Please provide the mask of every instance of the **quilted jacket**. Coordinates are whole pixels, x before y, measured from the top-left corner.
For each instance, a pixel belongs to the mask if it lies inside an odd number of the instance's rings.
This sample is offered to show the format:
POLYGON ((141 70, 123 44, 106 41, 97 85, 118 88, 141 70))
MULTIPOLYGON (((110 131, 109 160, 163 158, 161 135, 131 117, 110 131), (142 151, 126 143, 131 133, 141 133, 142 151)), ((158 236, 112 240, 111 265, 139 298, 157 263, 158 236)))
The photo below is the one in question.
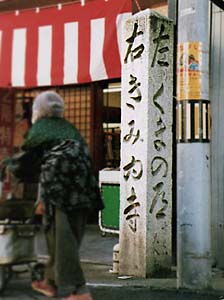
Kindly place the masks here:
POLYGON ((37 178, 41 185, 41 197, 44 202, 49 214, 52 207, 56 206, 66 211, 70 211, 73 209, 86 208, 99 210, 103 208, 103 204, 101 199, 97 181, 93 173, 93 169, 88 147, 86 143, 76 128, 70 123, 64 119, 58 118, 47 117, 41 119, 34 123, 28 133, 22 146, 22 150, 24 154, 24 159, 16 160, 16 157, 11 163, 11 169, 17 177, 30 177, 37 178))

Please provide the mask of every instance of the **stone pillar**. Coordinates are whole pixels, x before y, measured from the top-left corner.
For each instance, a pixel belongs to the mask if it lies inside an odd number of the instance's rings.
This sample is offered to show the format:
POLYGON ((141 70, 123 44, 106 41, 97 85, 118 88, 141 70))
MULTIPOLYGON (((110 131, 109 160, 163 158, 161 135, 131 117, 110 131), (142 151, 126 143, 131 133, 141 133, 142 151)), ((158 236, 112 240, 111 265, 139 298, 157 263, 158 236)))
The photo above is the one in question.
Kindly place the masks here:
POLYGON ((161 270, 170 269, 172 252, 171 245, 172 192, 172 146, 173 98, 173 23, 168 19, 148 9, 131 17, 124 25, 123 44, 122 82, 122 101, 121 140, 120 215, 120 257, 119 274, 124 275, 131 275, 139 277, 147 277, 161 270))

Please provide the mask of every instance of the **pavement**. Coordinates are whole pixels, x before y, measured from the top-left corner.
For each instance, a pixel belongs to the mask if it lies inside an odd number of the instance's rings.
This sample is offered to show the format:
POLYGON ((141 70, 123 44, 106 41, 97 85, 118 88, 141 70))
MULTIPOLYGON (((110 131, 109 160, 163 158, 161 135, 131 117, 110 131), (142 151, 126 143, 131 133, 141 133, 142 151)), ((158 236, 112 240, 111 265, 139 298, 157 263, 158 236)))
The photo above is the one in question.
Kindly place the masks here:
MULTIPOLYGON (((87 283, 92 293, 94 300, 132 300, 136 299, 143 300, 197 300, 224 300, 224 271, 215 269, 213 270, 212 287, 210 290, 202 291, 197 291, 181 290, 177 289, 175 267, 173 269, 172 275, 168 278, 154 278, 142 279, 125 276, 120 276, 117 274, 113 273, 113 248, 118 242, 118 235, 114 234, 109 234, 103 235, 98 226, 99 225, 88 225, 84 239, 80 251, 80 255, 84 272, 85 272, 87 283)), ((61 299, 59 298, 47 298, 38 294, 32 290, 30 286, 31 282, 31 276, 26 264, 25 265, 13 266, 13 274, 7 285, 5 290, 0 296, 0 300, 34 300, 61 299)), ((44 245, 41 245, 42 255, 42 259, 44 259, 44 245)))

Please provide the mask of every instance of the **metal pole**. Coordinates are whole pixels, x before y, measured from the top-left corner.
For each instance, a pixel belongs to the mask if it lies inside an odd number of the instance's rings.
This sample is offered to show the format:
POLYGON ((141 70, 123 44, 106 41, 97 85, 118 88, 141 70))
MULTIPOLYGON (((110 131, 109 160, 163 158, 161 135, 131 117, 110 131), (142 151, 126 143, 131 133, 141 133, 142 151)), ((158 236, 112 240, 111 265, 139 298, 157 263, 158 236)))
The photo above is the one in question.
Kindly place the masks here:
MULTIPOLYGON (((178 0, 168 0, 168 18, 172 20, 174 24, 174 42, 173 63, 173 124, 176 124, 176 113, 175 115, 176 107, 176 71, 177 43, 178 13, 178 0)), ((172 190, 173 188, 172 197, 172 260, 173 264, 177 264, 177 233, 176 229, 177 227, 177 211, 176 213, 177 208, 177 204, 176 197, 177 199, 176 188, 176 178, 177 180, 176 173, 177 175, 176 163, 174 163, 173 166, 173 185, 172 190)), ((176 148, 176 130, 174 126, 173 131, 173 161, 175 162, 177 157, 176 154, 177 149, 176 148)))
POLYGON ((168 15, 169 19, 173 20, 175 25, 176 25, 177 21, 177 4, 178 0, 168 0, 168 15))
POLYGON ((177 116, 176 126, 177 142, 177 262, 178 284, 179 288, 200 289, 206 289, 210 287, 211 271, 210 212, 210 112, 209 89, 209 7, 208 0, 179 0, 178 19, 178 40, 177 63, 177 104, 176 108, 177 116))

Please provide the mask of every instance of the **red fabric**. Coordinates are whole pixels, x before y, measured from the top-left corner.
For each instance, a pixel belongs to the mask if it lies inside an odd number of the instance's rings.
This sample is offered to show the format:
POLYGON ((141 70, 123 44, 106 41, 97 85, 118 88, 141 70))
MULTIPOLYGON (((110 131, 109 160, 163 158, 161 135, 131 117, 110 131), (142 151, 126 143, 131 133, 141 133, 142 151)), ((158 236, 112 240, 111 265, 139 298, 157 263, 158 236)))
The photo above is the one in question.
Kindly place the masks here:
MULTIPOLYGON (((25 82, 27 86, 36 86, 37 84, 36 76, 37 64, 37 51, 38 37, 37 32, 33 27, 29 27, 27 31, 27 39, 28 41, 26 49, 26 55, 25 74, 25 82)), ((0 85, 1 87, 2 83, 0 80, 0 85)), ((3 43, 3 47, 4 49, 4 45, 3 43)), ((1 75, 1 70, 0 73, 1 75)))
POLYGON ((117 70, 121 70, 120 56, 116 54, 119 53, 117 40, 115 40, 111 42, 111 38, 113 35, 113 28, 110 24, 115 24, 116 20, 115 16, 111 14, 106 20, 106 31, 105 42, 104 55, 104 59, 107 69, 107 73, 110 79, 111 78, 116 78, 117 76, 117 70), (108 55, 108 52, 110 52, 110 55, 108 55))
POLYGON ((57 50, 52 52, 52 62, 51 67, 52 65, 51 71, 52 85, 59 85, 62 83, 63 79, 63 64, 64 60, 63 56, 64 50, 64 45, 63 41, 64 37, 63 27, 59 24, 55 23, 53 27, 53 41, 52 48, 57 50))
POLYGON ((63 85, 64 67, 64 23, 73 22, 78 22, 78 71, 77 73, 78 83, 90 82, 91 78, 89 65, 90 63, 90 48, 91 20, 105 18, 105 36, 103 48, 103 56, 106 72, 109 78, 119 78, 121 74, 120 54, 118 49, 116 25, 116 18, 119 14, 131 12, 131 0, 94 0, 85 2, 87 3, 83 6, 79 3, 64 5, 60 11, 57 6, 49 8, 41 8, 38 14, 35 9, 20 11, 18 16, 14 12, 10 13, 0 14, 0 30, 2 33, 2 38, 0 48, 0 87, 7 87, 11 85, 17 86, 12 83, 12 55, 13 33, 15 29, 26 28, 25 74, 24 87, 38 86, 37 78, 38 56, 38 27, 51 25, 52 27, 51 77, 51 85, 63 85))
POLYGON ((12 30, 7 28, 6 28, 3 33, 2 38, 2 45, 3 45, 0 51, 1 58, 0 61, 0 86, 3 87, 10 87, 11 85, 11 62, 12 42, 12 30))
POLYGON ((83 36, 80 36, 79 34, 79 45, 78 54, 79 52, 78 59, 79 64, 78 73, 78 82, 90 82, 91 80, 89 71, 90 57, 90 53, 86 50, 89 49, 90 49, 90 32, 89 21, 88 23, 86 22, 84 16, 83 18, 79 24, 80 28, 80 32, 84 33, 83 36))

